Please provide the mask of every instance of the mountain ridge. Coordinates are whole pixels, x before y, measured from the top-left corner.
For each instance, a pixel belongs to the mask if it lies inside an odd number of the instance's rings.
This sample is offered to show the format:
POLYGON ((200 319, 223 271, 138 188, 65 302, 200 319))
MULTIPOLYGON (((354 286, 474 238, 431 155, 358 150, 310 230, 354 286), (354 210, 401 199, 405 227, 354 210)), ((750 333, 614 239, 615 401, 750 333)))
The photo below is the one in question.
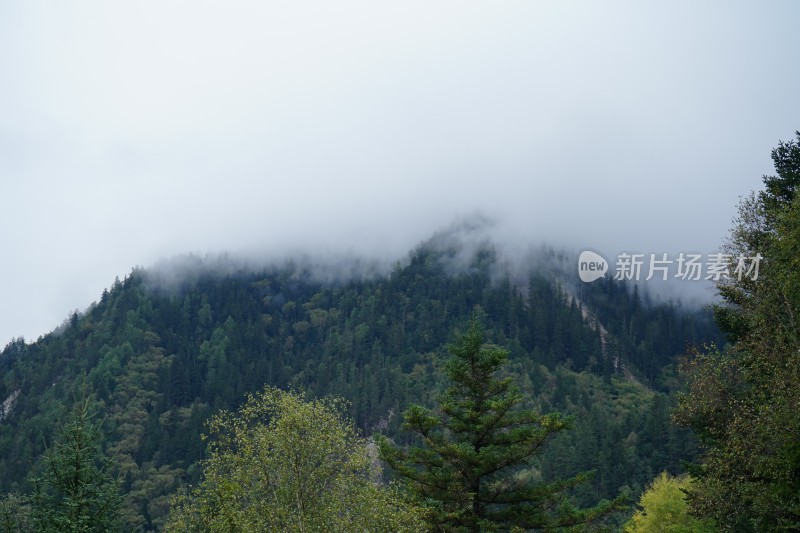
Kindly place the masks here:
POLYGON ((717 331, 703 325, 705 319, 666 304, 646 304, 624 285, 607 279, 585 289, 580 307, 553 276, 530 271, 524 287, 514 282, 492 245, 483 242, 470 249, 422 244, 386 275, 326 283, 298 262, 260 271, 204 272, 170 291, 147 284, 148 269, 136 268, 83 313, 74 313, 58 330, 30 344, 16 339, 0 354, 0 400, 16 396, 0 425, 0 492, 24 491, 58 420, 64 415, 79 384, 85 380, 93 391, 95 408, 106 416, 104 450, 116 457, 126 499, 125 520, 127 529, 158 530, 167 513, 169 498, 181 487, 198 479, 197 461, 204 457, 203 421, 217 409, 231 409, 266 383, 284 388, 303 388, 314 396, 337 395, 350 401, 350 415, 363 434, 377 429, 402 439, 397 415, 411 402, 431 405, 441 385, 436 371, 447 345, 478 307, 484 315, 490 340, 510 350, 512 365, 532 403, 543 410, 559 409, 577 416, 578 429, 560 441, 566 452, 539 469, 539 475, 554 477, 593 467, 603 474, 590 488, 574 497, 587 501, 605 496, 626 483, 636 494, 660 469, 678 470, 681 459, 690 459, 697 445, 686 432, 669 427, 668 410, 672 361, 687 343, 717 339, 717 331), (650 391, 614 371, 614 357, 631 366, 650 391), (602 321, 605 335, 584 316, 584 308, 602 321), (624 455, 600 460, 607 447, 624 455), (595 454, 577 452, 595 441, 595 454))

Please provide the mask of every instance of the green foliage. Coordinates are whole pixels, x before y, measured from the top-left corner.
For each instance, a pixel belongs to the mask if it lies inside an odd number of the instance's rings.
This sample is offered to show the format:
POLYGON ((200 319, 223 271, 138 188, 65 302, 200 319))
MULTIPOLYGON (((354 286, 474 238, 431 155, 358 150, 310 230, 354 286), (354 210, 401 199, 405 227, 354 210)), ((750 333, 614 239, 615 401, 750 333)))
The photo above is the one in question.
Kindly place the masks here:
POLYGON ((35 490, 32 499, 32 516, 33 528, 36 532, 49 533, 98 533, 118 530, 118 516, 121 499, 118 480, 110 473, 112 463, 100 450, 102 436, 99 425, 93 422, 93 416, 90 412, 88 397, 84 397, 76 406, 70 419, 61 427, 54 443, 45 453, 42 474, 34 480, 35 490))
POLYGON ((698 519, 691 515, 689 505, 686 498, 686 491, 690 490, 693 481, 688 476, 676 477, 669 476, 666 472, 662 472, 642 496, 639 502, 640 508, 624 526, 625 533, 714 533, 719 530, 711 519, 698 519))
POLYGON ((583 511, 573 507, 564 496, 565 491, 587 480, 591 473, 584 473, 552 483, 533 482, 526 473, 533 465, 533 460, 552 435, 569 427, 570 419, 556 413, 541 415, 534 410, 522 408, 524 397, 511 377, 499 377, 498 373, 507 362, 508 351, 484 343, 483 326, 474 317, 467 332, 448 348, 451 355, 443 368, 451 384, 439 398, 439 407, 434 411, 414 404, 406 410, 404 427, 419 435, 424 446, 396 447, 385 438, 379 441, 380 455, 408 484, 429 509, 429 522, 438 531, 485 531, 514 528, 523 529, 566 527, 595 521, 620 508, 624 496, 583 511))
POLYGON ((604 338, 551 273, 538 268, 522 283, 512 279, 489 245, 470 247, 449 237, 421 245, 390 273, 322 283, 309 265, 293 262, 252 272, 227 263, 175 265, 170 269, 136 269, 104 293, 100 301, 66 321, 57 331, 30 343, 16 338, 0 354, 0 402, 11 406, 0 421, 0 493, 31 493, 31 465, 38 463, 65 413, 64 400, 85 373, 98 410, 105 414, 102 448, 114 456, 122 483, 121 529, 154 531, 164 524, 169 499, 179 486, 198 482, 205 447, 200 438, 205 420, 218 409, 235 410, 242 397, 267 385, 307 390, 310 397, 338 396, 348 400, 347 414, 364 436, 379 431, 400 440, 401 413, 412 402, 431 406, 445 385, 435 369, 454 330, 468 320, 476 304, 485 309, 486 334, 510 353, 507 374, 517 376, 520 388, 539 412, 559 411, 574 416, 576 430, 557 433, 531 477, 549 483, 585 470, 597 470, 597 474, 571 494, 576 505, 586 507, 627 487, 636 496, 659 471, 679 472, 681 461, 695 458, 696 443, 690 431, 669 424, 672 358, 688 344, 715 340, 716 332, 708 317, 673 305, 650 302, 619 282, 600 280, 582 289, 581 301, 608 331, 604 338))
POLYGON ((28 497, 13 493, 9 493, 0 498, 0 533, 28 533, 32 527, 30 513, 30 505, 28 497))
POLYGON ((698 481, 690 493, 692 505, 696 512, 715 518, 724 531, 795 531, 800 529, 800 393, 800 331, 796 317, 800 311, 800 194, 800 136, 797 140, 779 145, 772 154, 777 176, 764 178, 765 190, 744 200, 740 206, 740 215, 727 244, 727 250, 733 257, 732 269, 739 254, 750 257, 760 254, 763 258, 757 281, 747 277, 724 280, 717 286, 726 303, 716 309, 717 319, 734 343, 730 349, 722 351, 710 350, 687 360, 681 365, 689 387, 675 414, 676 421, 697 430, 707 448, 702 460, 693 472, 698 481))
POLYGON ((188 494, 177 498, 165 531, 265 532, 270 531, 302 532, 307 531, 347 532, 351 531, 380 532, 422 531, 421 512, 403 499, 397 490, 377 483, 380 474, 370 455, 368 441, 357 437, 351 424, 343 418, 341 400, 308 400, 301 394, 284 392, 267 386, 262 393, 250 397, 236 413, 222 412, 213 416, 209 422, 210 437, 208 457, 203 463, 203 481, 188 494))

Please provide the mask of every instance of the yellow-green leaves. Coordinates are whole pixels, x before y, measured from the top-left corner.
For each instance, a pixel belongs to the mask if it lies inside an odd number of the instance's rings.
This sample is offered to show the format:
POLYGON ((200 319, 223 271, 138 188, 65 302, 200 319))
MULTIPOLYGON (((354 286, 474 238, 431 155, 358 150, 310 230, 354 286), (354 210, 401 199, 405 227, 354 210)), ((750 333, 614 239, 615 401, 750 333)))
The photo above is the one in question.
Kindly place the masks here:
POLYGON ((222 412, 212 417, 209 423, 209 455, 204 464, 204 480, 188 494, 177 498, 166 531, 222 531, 229 532, 278 531, 306 532, 385 531, 423 531, 420 512, 406 502, 393 487, 379 485, 366 440, 358 437, 352 426, 343 416, 343 402, 337 399, 307 400, 302 393, 287 392, 267 387, 259 395, 251 396, 236 413, 222 412))
POLYGON ((671 477, 664 471, 660 476, 656 478, 648 489, 641 497, 639 504, 640 508, 625 525, 624 529, 625 533, 710 533, 718 531, 712 519, 699 519, 690 515, 685 491, 690 488, 692 481, 687 477, 671 477))

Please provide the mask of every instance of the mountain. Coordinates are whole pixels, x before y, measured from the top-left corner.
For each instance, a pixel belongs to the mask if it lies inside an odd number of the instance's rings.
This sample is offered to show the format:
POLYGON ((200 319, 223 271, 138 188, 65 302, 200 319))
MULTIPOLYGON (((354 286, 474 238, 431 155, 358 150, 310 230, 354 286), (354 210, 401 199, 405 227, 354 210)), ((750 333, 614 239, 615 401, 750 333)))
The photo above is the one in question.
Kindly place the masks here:
POLYGON ((456 240, 435 238, 412 251, 407 259, 385 274, 354 264, 360 275, 346 276, 301 261, 256 270, 223 261, 212 266, 199 261, 187 268, 135 269, 83 313, 74 313, 60 328, 30 344, 16 338, 0 355, 0 493, 31 490, 29 480, 58 424, 73 404, 84 381, 92 392, 94 408, 104 415, 105 451, 114 458, 123 480, 126 530, 157 530, 167 514, 169 499, 180 487, 199 479, 198 461, 204 457, 203 423, 215 410, 236 408, 247 394, 268 385, 306 389, 311 396, 338 395, 350 401, 350 416, 365 435, 380 431, 402 440, 400 413, 411 402, 431 405, 442 384, 436 368, 445 355, 445 348, 479 306, 485 314, 487 337, 511 352, 511 367, 535 407, 574 414, 576 426, 548 447, 538 473, 547 481, 592 468, 598 472, 590 484, 573 495, 577 502, 593 502, 627 487, 635 497, 659 471, 679 472, 682 461, 694 459, 698 445, 689 433, 670 424, 671 393, 678 386, 671 366, 688 345, 721 342, 709 312, 684 308, 678 304, 651 302, 626 285, 606 278, 582 288, 579 300, 566 289, 573 283, 565 274, 533 266, 512 273, 488 242, 470 246, 456 240))

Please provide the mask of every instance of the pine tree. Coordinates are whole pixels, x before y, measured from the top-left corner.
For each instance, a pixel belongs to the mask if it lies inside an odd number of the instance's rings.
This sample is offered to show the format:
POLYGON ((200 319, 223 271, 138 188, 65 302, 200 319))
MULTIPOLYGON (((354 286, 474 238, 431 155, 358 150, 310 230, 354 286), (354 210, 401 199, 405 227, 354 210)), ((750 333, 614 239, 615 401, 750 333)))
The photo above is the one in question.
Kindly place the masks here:
POLYGON ((428 509, 430 523, 437 531, 489 531, 515 528, 519 530, 571 526, 599 520, 621 507, 623 498, 602 502, 591 509, 579 510, 568 503, 565 491, 587 480, 593 473, 585 472, 568 479, 547 483, 535 481, 534 461, 548 440, 557 433, 570 427, 572 420, 557 413, 542 415, 533 410, 523 408, 524 397, 511 378, 497 376, 508 360, 508 351, 484 343, 483 327, 478 319, 473 318, 467 332, 448 348, 451 355, 443 369, 451 384, 440 397, 440 405, 435 411, 413 404, 405 413, 404 427, 418 434, 425 446, 398 448, 384 438, 379 440, 380 455, 422 500, 428 509))
POLYGON ((98 533, 118 530, 117 520, 121 502, 118 480, 111 475, 112 462, 99 450, 102 436, 99 424, 94 423, 89 404, 89 398, 84 395, 75 408, 69 420, 62 426, 52 447, 48 449, 44 457, 44 468, 41 476, 33 479, 32 516, 35 532, 82 533, 98 533))

